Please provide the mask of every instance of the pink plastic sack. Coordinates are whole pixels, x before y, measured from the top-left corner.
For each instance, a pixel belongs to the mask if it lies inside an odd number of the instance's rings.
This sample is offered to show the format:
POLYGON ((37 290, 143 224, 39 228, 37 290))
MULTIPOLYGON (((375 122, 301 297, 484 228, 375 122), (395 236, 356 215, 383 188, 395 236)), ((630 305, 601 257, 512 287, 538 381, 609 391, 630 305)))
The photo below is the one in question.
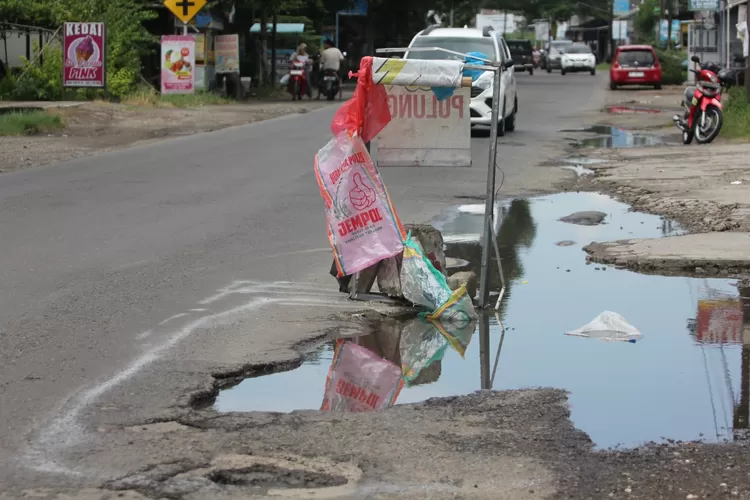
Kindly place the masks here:
POLYGON ((319 151, 315 158, 315 171, 321 195, 325 201, 329 240, 334 254, 334 260, 339 277, 350 275, 367 268, 384 259, 400 254, 403 250, 403 242, 406 234, 387 193, 385 186, 362 141, 358 136, 351 137, 342 132, 319 151))
POLYGON ((361 346, 348 341, 338 340, 333 361, 330 368, 326 383, 324 399, 321 407, 321 411, 358 412, 374 411, 390 407, 394 404, 404 384, 399 367, 369 350, 361 346))

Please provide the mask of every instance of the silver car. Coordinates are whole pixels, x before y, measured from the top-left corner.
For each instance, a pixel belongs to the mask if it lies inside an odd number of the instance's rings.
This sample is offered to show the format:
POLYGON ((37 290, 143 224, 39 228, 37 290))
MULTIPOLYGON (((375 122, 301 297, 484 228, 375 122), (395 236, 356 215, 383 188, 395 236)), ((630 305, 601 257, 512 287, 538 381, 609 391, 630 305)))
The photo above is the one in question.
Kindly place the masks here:
POLYGON ((546 62, 545 64, 547 72, 550 73, 554 69, 561 69, 561 58, 566 49, 574 43, 568 40, 555 40, 550 43, 546 56, 546 62))

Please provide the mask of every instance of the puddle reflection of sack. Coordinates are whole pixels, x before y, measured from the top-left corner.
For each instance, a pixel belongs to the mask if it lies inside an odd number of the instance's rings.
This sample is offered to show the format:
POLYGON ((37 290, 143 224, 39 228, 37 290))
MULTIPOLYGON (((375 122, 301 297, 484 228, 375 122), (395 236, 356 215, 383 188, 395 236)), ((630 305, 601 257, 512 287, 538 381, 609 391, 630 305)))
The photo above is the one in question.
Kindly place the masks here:
POLYGON ((472 320, 465 324, 450 323, 443 323, 439 321, 428 320, 447 340, 452 348, 463 358, 476 328, 477 320, 472 320))
POLYGON ((403 376, 408 386, 413 384, 421 372, 435 362, 442 360, 449 343, 433 323, 417 318, 410 321, 403 327, 400 347, 403 376))
POLYGON ((327 378, 324 399, 321 407, 321 411, 358 412, 374 411, 390 407, 394 404, 404 384, 399 367, 365 348, 349 341, 338 340, 336 346, 334 357, 327 378))

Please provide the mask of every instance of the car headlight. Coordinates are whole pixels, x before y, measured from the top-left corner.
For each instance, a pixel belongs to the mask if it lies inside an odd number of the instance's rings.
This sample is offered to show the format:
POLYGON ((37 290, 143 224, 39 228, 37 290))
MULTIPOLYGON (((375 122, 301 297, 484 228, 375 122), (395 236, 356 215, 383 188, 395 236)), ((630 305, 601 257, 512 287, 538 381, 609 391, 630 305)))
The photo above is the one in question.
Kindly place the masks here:
POLYGON ((492 87, 493 81, 493 73, 485 72, 476 79, 471 85, 482 90, 486 90, 492 87))

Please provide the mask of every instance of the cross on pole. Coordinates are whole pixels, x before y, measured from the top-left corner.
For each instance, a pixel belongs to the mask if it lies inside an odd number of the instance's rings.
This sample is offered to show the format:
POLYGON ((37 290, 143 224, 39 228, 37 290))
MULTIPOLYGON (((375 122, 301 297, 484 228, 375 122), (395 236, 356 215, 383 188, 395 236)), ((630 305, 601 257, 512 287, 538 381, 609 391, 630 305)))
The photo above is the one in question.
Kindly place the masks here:
POLYGON ((177 7, 181 7, 182 9, 183 16, 188 16, 190 12, 190 7, 191 7, 195 6, 195 2, 190 0, 181 0, 174 5, 177 7))

